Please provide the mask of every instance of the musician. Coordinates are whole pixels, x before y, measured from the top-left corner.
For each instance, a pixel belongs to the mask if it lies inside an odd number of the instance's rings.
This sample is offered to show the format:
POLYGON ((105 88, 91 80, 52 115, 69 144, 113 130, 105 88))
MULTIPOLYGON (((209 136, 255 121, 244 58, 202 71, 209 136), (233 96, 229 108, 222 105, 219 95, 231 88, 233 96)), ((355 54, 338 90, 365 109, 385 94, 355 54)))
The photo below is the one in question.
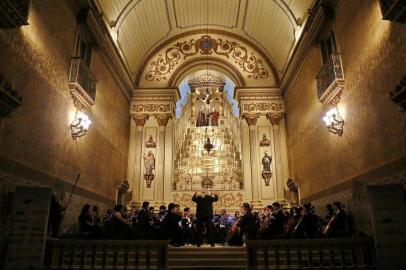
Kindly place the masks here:
POLYGON ((62 218, 66 209, 66 206, 63 206, 60 202, 57 196, 57 192, 53 192, 51 198, 48 226, 48 231, 49 235, 55 238, 57 238, 58 237, 59 227, 62 221, 62 218))
POLYGON ((295 206, 291 209, 291 213, 289 217, 285 226, 286 235, 284 235, 288 238, 302 238, 301 236, 303 235, 302 226, 303 217, 301 214, 301 208, 297 206, 295 206))
POLYGON ((208 239, 210 246, 214 247, 213 230, 212 217, 213 219, 213 206, 212 206, 214 202, 218 201, 218 195, 216 194, 213 196, 205 194, 207 193, 204 190, 202 195, 197 195, 196 191, 191 200, 196 203, 196 214, 197 236, 197 246, 200 247, 204 240, 203 233, 204 227, 206 230, 206 235, 208 239))
POLYGON ((184 245, 182 231, 182 227, 181 229, 182 223, 182 215, 180 212, 180 205, 178 204, 170 203, 168 206, 168 212, 163 222, 163 225, 165 229, 170 240, 170 244, 176 247, 182 246, 184 245))
POLYGON ((272 208, 273 208, 269 223, 269 234, 270 238, 276 239, 281 238, 284 234, 284 228, 285 218, 283 213, 281 204, 277 202, 272 203, 272 208))
POLYGON ((338 201, 333 203, 334 214, 333 214, 325 228, 323 232, 325 236, 337 237, 344 236, 347 234, 347 215, 343 209, 343 205, 339 202, 338 201))
POLYGON ((242 214, 239 219, 232 227, 230 231, 233 233, 237 232, 237 230, 239 230, 239 234, 242 239, 243 243, 244 242, 248 239, 255 239, 256 237, 257 230, 256 225, 256 220, 251 207, 248 203, 243 203, 241 207, 241 214, 242 214))
POLYGON ((194 235, 193 226, 193 221, 191 217, 191 212, 189 207, 185 207, 184 210, 182 218, 182 228, 184 239, 184 243, 187 244, 192 244, 193 242, 194 235))
POLYGON ((225 242, 227 233, 231 227, 232 223, 231 224, 230 216, 227 214, 226 209, 222 209, 219 216, 219 221, 217 226, 220 238, 220 240, 223 244, 225 242))
MULTIPOLYGON (((154 236, 154 232, 153 221, 151 215, 149 211, 149 204, 151 204, 147 201, 144 201, 140 210, 138 214, 137 225, 139 229, 141 234, 141 238, 146 239, 152 238, 154 236)), ((133 219, 133 223, 134 225, 134 221, 133 219)))
POLYGON ((310 203, 308 203, 304 205, 302 213, 303 217, 303 219, 301 223, 302 227, 302 229, 301 227, 302 233, 301 237, 306 238, 314 238, 316 234, 317 228, 318 218, 314 213, 314 206, 310 203))

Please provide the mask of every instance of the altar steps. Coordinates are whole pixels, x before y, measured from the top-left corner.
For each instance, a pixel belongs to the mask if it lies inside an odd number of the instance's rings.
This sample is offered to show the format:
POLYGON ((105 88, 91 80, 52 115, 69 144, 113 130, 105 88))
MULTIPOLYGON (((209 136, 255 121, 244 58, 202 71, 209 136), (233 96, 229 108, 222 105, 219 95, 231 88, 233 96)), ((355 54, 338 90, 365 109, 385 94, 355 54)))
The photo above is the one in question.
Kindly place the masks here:
POLYGON ((218 246, 214 247, 190 247, 168 248, 168 262, 169 270, 186 269, 205 269, 232 270, 246 269, 246 249, 242 247, 233 247, 218 246))

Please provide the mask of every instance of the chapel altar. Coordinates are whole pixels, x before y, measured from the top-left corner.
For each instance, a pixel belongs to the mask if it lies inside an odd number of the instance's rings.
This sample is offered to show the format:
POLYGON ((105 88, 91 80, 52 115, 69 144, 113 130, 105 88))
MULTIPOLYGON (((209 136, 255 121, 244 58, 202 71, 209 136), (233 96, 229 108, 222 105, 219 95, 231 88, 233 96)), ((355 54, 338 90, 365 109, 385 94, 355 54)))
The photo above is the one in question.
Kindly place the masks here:
POLYGON ((133 204, 146 200, 151 202, 156 206, 173 202, 194 209, 195 205, 192 201, 193 194, 197 191, 219 194, 219 201, 214 205, 217 210, 224 208, 231 212, 238 211, 242 202, 249 202, 258 208, 276 201, 285 203, 293 200, 287 184, 288 173, 284 124, 284 107, 283 100, 278 91, 266 88, 247 88, 225 85, 233 80, 218 71, 200 70, 185 77, 178 88, 138 89, 132 98, 131 113, 133 121, 131 126, 130 147, 135 150, 129 154, 129 182, 133 184, 131 189, 133 204))

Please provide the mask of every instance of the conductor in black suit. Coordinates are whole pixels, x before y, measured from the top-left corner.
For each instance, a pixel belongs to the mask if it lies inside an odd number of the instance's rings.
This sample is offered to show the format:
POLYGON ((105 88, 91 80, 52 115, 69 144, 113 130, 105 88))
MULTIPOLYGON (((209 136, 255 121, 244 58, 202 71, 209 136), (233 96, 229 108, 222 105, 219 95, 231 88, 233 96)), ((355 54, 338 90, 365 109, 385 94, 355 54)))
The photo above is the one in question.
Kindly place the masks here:
POLYGON ((214 246, 213 235, 212 236, 213 230, 213 226, 212 222, 213 214, 213 208, 212 203, 218 201, 217 193, 213 196, 206 194, 206 191, 203 191, 203 195, 197 195, 196 192, 193 196, 192 201, 196 203, 196 214, 197 236, 197 246, 199 247, 203 242, 203 229, 206 228, 206 234, 208 241, 211 246, 214 246))

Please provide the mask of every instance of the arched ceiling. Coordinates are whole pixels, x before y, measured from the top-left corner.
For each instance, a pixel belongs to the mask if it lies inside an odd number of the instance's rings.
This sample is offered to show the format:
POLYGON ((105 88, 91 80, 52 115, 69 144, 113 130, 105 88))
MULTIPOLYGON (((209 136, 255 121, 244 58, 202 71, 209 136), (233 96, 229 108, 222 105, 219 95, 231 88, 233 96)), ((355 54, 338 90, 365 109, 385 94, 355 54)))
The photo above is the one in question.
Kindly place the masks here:
POLYGON ((287 64, 291 53, 300 35, 303 24, 307 17, 308 11, 315 0, 113 0, 95 0, 108 26, 112 37, 116 44, 129 72, 135 78, 143 71, 144 67, 153 56, 165 42, 183 34, 205 29, 215 30, 219 33, 227 33, 228 36, 239 37, 249 42, 251 47, 257 48, 265 59, 262 59, 272 65, 277 77, 282 75, 287 64))

